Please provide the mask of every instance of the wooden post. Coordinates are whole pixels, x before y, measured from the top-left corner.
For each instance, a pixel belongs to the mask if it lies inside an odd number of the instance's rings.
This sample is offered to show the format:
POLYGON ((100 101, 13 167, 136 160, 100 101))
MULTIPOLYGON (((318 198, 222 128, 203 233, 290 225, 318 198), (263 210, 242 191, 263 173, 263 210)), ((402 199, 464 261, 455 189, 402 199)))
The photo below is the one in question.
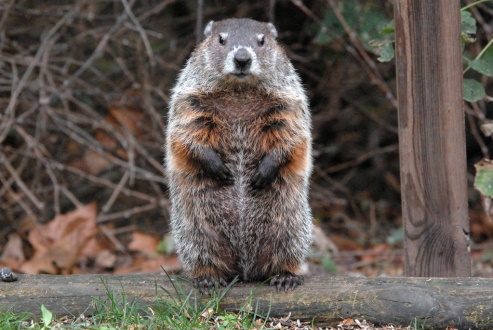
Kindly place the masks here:
POLYGON ((402 210, 405 232, 405 272, 407 276, 434 276, 439 277, 470 276, 469 229, 467 206, 466 159, 465 150, 465 131, 462 94, 462 62, 460 40, 460 0, 395 0, 397 90, 399 106, 399 142, 401 177, 402 210))

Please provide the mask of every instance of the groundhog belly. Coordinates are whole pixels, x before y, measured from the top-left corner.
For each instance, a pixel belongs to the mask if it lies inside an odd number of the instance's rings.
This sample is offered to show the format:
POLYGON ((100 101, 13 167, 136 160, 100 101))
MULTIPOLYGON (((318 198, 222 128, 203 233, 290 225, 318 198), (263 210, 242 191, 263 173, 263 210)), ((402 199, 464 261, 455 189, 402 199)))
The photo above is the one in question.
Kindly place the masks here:
POLYGON ((249 190, 249 185, 254 174, 255 169, 262 156, 257 146, 261 137, 262 125, 262 117, 266 115, 270 109, 278 105, 280 103, 264 95, 249 93, 248 92, 235 94, 219 95, 209 98, 210 106, 222 124, 218 132, 221 136, 222 144, 221 148, 224 154, 224 159, 227 166, 231 169, 234 174, 235 182, 232 192, 235 205, 240 216, 249 210, 244 209, 245 201, 248 197, 249 190))

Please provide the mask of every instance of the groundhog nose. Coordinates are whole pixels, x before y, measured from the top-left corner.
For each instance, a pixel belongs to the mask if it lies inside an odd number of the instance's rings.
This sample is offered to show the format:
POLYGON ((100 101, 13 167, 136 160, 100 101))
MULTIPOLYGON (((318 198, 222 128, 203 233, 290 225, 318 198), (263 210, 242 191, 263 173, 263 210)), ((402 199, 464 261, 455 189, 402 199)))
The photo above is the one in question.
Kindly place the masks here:
POLYGON ((250 66, 252 61, 252 59, 249 52, 244 48, 243 48, 239 50, 235 53, 234 60, 236 66, 239 70, 243 71, 247 70, 250 66))

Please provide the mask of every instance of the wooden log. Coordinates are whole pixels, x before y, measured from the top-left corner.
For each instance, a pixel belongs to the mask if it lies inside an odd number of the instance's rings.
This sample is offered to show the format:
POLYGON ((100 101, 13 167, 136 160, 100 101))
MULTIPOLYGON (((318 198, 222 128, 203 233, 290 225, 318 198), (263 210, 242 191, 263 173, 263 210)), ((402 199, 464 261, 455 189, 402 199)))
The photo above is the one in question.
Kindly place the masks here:
POLYGON ((442 277, 470 275, 469 236, 469 226, 467 208, 467 193, 464 114, 462 96, 462 62, 460 40, 460 0, 395 0, 397 86, 399 109, 399 144, 401 175, 402 209, 405 232, 405 273, 409 276, 429 276, 442 277))
MULTIPOLYGON (((224 297, 221 306, 228 310, 238 310, 250 301, 254 307, 258 304, 258 314, 282 317, 291 313, 292 319, 313 320, 318 324, 334 324, 345 318, 361 318, 375 323, 408 325, 416 319, 421 319, 428 328, 444 328, 450 325, 458 328, 493 329, 493 279, 471 278, 359 278, 322 276, 308 278, 304 285, 291 292, 278 292, 273 288, 259 283, 247 284, 236 284, 224 297)), ((93 309, 92 302, 94 298, 106 298, 105 282, 111 292, 118 293, 124 291, 129 301, 134 300, 145 307, 151 305, 157 299, 172 299, 160 286, 164 288, 176 298, 176 292, 168 279, 160 274, 113 276, 107 275, 73 275, 69 276, 37 275, 21 275, 18 282, 0 283, 0 310, 10 309, 17 312, 28 312, 37 314, 42 303, 58 316, 69 315, 90 314, 93 309)), ((188 293, 189 287, 185 286, 184 292, 188 293)))

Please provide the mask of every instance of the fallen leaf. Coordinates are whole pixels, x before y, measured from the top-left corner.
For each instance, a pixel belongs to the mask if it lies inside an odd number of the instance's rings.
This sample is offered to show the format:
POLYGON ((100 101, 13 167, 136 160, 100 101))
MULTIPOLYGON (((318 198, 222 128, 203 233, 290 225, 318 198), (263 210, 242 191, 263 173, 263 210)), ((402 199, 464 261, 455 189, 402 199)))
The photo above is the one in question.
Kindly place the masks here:
POLYGON ((329 235, 329 239, 335 244, 339 251, 353 251, 362 250, 362 246, 359 244, 354 240, 341 235, 335 234, 331 235, 329 235))
POLYGON ((123 127, 130 131, 133 136, 137 137, 141 134, 141 130, 139 124, 142 119, 143 112, 137 110, 127 106, 110 106, 108 110, 110 114, 110 117, 106 119, 115 126, 118 127, 118 126, 123 127))
POLYGON ((384 243, 380 243, 380 244, 375 245, 372 249, 368 250, 368 254, 361 256, 361 261, 364 262, 371 262, 373 261, 384 254, 384 253, 389 251, 390 250, 390 246, 388 244, 384 243))
POLYGON ((338 252, 337 246, 331 241, 319 226, 315 224, 313 227, 313 241, 314 249, 317 251, 324 252, 328 252, 332 254, 332 255, 336 255, 338 252))
POLYGON ((21 237, 16 233, 12 233, 8 236, 8 240, 6 244, 0 257, 0 261, 7 266, 15 270, 19 269, 20 265, 25 261, 25 258, 23 250, 23 245, 21 237))
POLYGON ((106 250, 113 250, 114 246, 105 236, 98 233, 98 234, 91 238, 83 247, 79 254, 80 257, 91 258, 95 257, 100 253, 106 250))
POLYGON ((132 234, 132 238, 130 244, 129 242, 128 249, 131 251, 139 252, 145 255, 152 256, 157 254, 157 247, 160 241, 159 236, 145 233, 138 231, 134 231, 132 234))
POLYGON ((34 250, 34 255, 30 260, 23 264, 20 270, 26 273, 46 273, 55 274, 59 272, 69 274, 77 261, 83 248, 91 238, 95 236, 98 231, 96 224, 96 205, 94 203, 81 207, 67 214, 59 215, 48 223, 39 225, 29 232, 28 239, 34 250))
POLYGON ((115 254, 108 250, 102 250, 96 257, 95 262, 96 266, 97 266, 104 269, 112 268, 115 264, 117 258, 115 254))
POLYGON ((170 257, 160 256, 150 259, 141 256, 137 256, 132 259, 132 264, 121 267, 117 267, 114 272, 116 274, 138 273, 149 272, 162 272, 162 267, 168 272, 176 272, 181 270, 181 265, 178 259, 178 257, 174 256, 170 257))
POLYGON ((356 325, 355 321, 351 318, 346 318, 348 319, 344 319, 338 326, 352 326, 356 325))
POLYGON ((87 150, 81 158, 77 159, 70 163, 70 166, 74 167, 78 169, 91 174, 96 175, 100 173, 104 170, 110 167, 111 163, 107 158, 95 151, 91 150, 87 150))

